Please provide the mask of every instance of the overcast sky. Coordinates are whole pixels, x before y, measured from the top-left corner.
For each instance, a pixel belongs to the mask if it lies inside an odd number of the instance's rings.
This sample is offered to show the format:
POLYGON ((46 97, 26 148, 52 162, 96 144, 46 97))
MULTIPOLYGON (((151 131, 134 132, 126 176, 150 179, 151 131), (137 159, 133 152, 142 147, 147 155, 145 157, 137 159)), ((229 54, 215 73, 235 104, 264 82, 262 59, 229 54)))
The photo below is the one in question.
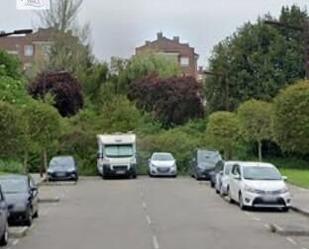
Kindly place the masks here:
MULTIPOLYGON (((207 58, 210 56, 213 46, 232 33, 245 22, 250 21, 255 21, 258 16, 262 16, 267 13, 278 16, 283 5, 289 5, 296 4, 303 8, 309 8, 309 0, 84 0, 83 6, 80 15, 80 22, 90 22, 92 30, 91 39, 95 56, 99 59, 104 60, 109 60, 111 56, 130 57, 134 52, 135 47, 143 44, 145 40, 155 40, 157 32, 162 31, 166 37, 180 36, 181 42, 189 42, 191 46, 195 47, 197 52, 200 56, 199 65, 206 65, 207 58)), ((9 31, 15 29, 32 27, 37 25, 36 16, 33 11, 23 10, 16 10, 16 0, 0 0, 0 8, 1 12, 0 19, 0 30, 9 31)))

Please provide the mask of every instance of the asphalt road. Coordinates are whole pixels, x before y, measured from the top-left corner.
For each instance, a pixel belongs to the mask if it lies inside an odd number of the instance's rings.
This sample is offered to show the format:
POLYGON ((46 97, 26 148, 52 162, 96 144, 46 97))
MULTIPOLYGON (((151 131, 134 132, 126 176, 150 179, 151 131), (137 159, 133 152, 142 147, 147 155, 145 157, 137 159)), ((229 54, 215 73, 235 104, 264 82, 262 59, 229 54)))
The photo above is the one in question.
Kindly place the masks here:
POLYGON ((267 228, 269 221, 282 225, 294 222, 298 224, 308 224, 309 219, 293 212, 286 213, 266 211, 242 212, 236 205, 232 205, 217 196, 211 188, 205 183, 199 183, 190 178, 165 179, 141 177, 136 180, 102 180, 98 178, 89 178, 83 179, 76 185, 47 186, 42 189, 45 195, 50 192, 61 197, 61 202, 53 204, 41 204, 41 216, 35 223, 28 235, 24 238, 11 241, 9 248, 14 249, 135 249, 202 249, 208 248, 217 249, 309 249, 309 240, 303 237, 293 238, 270 233, 267 228))

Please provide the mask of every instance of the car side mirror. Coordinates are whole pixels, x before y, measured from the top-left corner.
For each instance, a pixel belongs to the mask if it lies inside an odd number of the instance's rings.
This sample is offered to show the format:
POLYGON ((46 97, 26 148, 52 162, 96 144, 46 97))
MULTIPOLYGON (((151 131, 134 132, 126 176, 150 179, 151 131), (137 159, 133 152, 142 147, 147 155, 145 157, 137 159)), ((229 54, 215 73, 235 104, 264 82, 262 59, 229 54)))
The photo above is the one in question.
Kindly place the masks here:
POLYGON ((282 176, 282 180, 285 181, 289 180, 288 179, 288 177, 286 176, 282 176))
POLYGON ((219 174, 222 175, 223 175, 223 171, 220 171, 219 174))
POLYGON ((7 207, 8 211, 12 210, 14 206, 12 205, 14 204, 9 204, 7 207))

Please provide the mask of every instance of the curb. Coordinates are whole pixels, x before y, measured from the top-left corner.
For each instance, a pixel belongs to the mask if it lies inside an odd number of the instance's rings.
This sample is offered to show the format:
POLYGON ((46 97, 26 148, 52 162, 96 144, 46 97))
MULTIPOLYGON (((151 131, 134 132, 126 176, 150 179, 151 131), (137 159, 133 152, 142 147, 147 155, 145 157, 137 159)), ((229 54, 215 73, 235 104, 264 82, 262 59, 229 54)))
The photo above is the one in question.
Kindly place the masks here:
POLYGON ((58 197, 54 197, 56 198, 39 198, 38 201, 40 203, 58 203, 60 202, 60 198, 58 197))
POLYGON ((10 227, 9 230, 9 236, 12 238, 21 238, 25 237, 28 231, 29 231, 29 227, 10 227))
POLYGON ((297 228, 286 228, 286 229, 279 226, 275 224, 269 224, 268 223, 270 232, 280 234, 278 235, 287 236, 309 236, 309 229, 297 228))
POLYGON ((306 210, 295 206, 291 206, 291 209, 294 211, 307 217, 309 217, 309 210, 306 210))

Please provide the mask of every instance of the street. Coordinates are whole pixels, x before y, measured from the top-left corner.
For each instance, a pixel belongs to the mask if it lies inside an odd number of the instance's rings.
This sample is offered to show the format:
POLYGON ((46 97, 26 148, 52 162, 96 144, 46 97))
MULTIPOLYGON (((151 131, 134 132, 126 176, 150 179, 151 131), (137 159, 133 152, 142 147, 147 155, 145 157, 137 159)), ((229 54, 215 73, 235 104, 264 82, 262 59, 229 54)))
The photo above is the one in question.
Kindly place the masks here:
POLYGON ((267 224, 274 223, 281 225, 294 223, 299 224, 307 224, 309 219, 294 212, 285 213, 274 211, 241 211, 236 205, 230 204, 215 194, 206 182, 198 182, 188 177, 168 178, 156 178, 140 177, 136 180, 103 180, 98 177, 82 178, 77 185, 71 184, 62 184, 55 186, 42 186, 41 191, 43 195, 50 191, 61 198, 60 203, 48 204, 40 204, 40 217, 36 222, 25 238, 12 240, 8 248, 14 249, 96 249, 100 248, 113 249, 203 249, 208 248, 219 249, 223 248, 250 249, 260 248, 269 249, 277 248, 284 249, 302 249, 309 248, 309 241, 304 237, 287 237, 270 233, 267 224))

